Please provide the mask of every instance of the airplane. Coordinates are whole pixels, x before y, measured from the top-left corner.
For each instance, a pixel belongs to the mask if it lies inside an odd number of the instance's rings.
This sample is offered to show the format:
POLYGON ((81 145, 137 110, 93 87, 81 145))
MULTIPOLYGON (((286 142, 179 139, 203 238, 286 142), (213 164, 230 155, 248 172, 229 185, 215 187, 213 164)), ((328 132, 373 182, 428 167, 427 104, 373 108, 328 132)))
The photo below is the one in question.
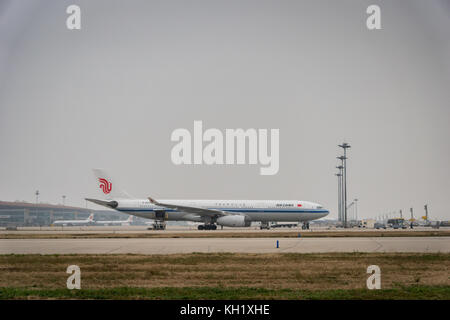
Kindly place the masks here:
POLYGON ((133 215, 131 215, 125 220, 119 220, 105 221, 99 220, 95 221, 95 224, 106 225, 118 225, 127 226, 131 225, 133 219, 133 215))
POLYGON ((80 225, 88 225, 94 223, 93 217, 94 219, 94 215, 92 212, 89 217, 87 219, 79 220, 58 220, 53 222, 52 225, 61 225, 65 226, 80 225))
POLYGON ((98 187, 103 193, 104 200, 88 198, 86 200, 105 207, 114 209, 120 212, 158 221, 189 221, 203 223, 197 226, 199 230, 217 230, 217 225, 229 227, 249 227, 254 220, 265 225, 271 222, 303 222, 305 226, 309 227, 309 221, 318 219, 326 216, 330 213, 322 205, 308 201, 294 200, 171 200, 157 200, 151 197, 144 199, 137 199, 132 197, 118 186, 114 180, 102 169, 93 169, 98 182, 98 187))

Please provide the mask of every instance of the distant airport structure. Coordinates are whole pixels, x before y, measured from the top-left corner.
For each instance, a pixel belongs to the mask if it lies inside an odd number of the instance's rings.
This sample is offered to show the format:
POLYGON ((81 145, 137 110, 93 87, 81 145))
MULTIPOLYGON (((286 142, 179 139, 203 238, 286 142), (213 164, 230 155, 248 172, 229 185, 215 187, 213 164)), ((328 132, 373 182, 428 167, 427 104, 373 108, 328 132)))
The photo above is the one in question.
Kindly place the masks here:
POLYGON ((73 220, 57 220, 52 222, 51 225, 56 226, 60 225, 61 226, 81 226, 92 225, 95 223, 94 220, 94 215, 92 212, 87 219, 73 220))
MULTIPOLYGON (((15 227, 28 226, 47 226, 52 225, 54 221, 63 220, 80 220, 87 219, 93 212, 95 215, 95 220, 120 221, 128 218, 128 215, 119 213, 117 211, 109 210, 96 210, 78 207, 39 203, 39 204, 20 201, 10 202, 4 201, 0 201, 0 227, 17 226, 15 227)), ((139 224, 140 219, 135 219, 134 222, 139 224)))

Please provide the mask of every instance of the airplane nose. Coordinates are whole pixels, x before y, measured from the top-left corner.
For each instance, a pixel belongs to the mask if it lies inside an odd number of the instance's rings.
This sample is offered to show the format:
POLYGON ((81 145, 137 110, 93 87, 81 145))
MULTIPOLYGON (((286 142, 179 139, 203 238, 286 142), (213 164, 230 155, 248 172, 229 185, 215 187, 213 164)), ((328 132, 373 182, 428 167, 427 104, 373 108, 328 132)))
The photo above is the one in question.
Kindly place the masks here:
POLYGON ((330 213, 329 212, 328 210, 324 210, 323 214, 322 212, 321 214, 321 218, 326 216, 330 213))

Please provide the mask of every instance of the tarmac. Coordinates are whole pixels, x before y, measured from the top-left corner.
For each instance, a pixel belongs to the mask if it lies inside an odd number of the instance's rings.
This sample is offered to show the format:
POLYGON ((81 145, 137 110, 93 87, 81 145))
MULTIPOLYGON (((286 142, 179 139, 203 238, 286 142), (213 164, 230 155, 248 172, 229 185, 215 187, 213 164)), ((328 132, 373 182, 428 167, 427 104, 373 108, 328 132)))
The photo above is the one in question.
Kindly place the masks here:
MULTIPOLYGON (((118 233, 122 234, 148 232, 161 234, 165 234, 173 232, 180 233, 188 233, 197 232, 197 226, 177 226, 169 225, 166 230, 148 230, 148 226, 62 226, 24 227, 18 227, 17 230, 6 230, 6 228, 0 228, 0 234, 68 234, 87 234, 118 233)), ((313 233, 314 231, 351 233, 352 232, 365 232, 376 231, 376 229, 354 228, 345 229, 341 228, 314 227, 309 230, 303 230, 300 228, 272 228, 269 230, 260 230, 259 227, 233 228, 231 227, 223 227, 225 228, 212 231, 200 231, 203 232, 212 232, 218 234, 223 233, 234 233, 259 232, 263 233, 274 232, 290 232, 313 233)), ((433 229, 429 227, 416 227, 413 229, 380 229, 377 231, 392 232, 441 231, 450 230, 449 226, 438 229, 433 229)))
POLYGON ((108 238, 78 239, 0 239, 0 254, 126 254, 130 253, 139 254, 166 254, 204 252, 265 253, 285 252, 306 253, 351 252, 395 252, 450 253, 450 237, 361 237, 339 238, 207 238, 108 238))

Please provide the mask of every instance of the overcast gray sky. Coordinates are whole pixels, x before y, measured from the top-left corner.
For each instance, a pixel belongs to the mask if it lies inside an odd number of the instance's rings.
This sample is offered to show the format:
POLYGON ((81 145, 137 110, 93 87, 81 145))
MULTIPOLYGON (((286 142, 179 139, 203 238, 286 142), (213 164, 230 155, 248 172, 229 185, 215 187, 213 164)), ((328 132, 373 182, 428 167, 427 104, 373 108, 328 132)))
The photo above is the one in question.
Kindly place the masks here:
POLYGON ((319 202, 331 210, 330 218, 337 217, 336 157, 341 152, 336 145, 346 139, 350 144, 348 167, 348 198, 359 198, 359 216, 369 217, 401 209, 405 212, 413 206, 417 216, 423 215, 423 204, 428 203, 432 218, 449 219, 450 164, 450 1, 248 1, 0 1, 0 200, 34 200, 34 190, 40 189, 41 201, 59 203, 63 194, 67 196, 66 204, 85 206, 84 197, 97 195, 97 187, 90 168, 101 167, 111 172, 129 193, 138 197, 215 199, 299 199, 319 202), (179 128, 193 129, 193 120, 202 120, 205 128, 280 128, 280 171, 274 176, 259 176, 259 166, 175 166, 170 159, 172 130, 179 128), (82 30, 71 31, 66 28, 66 7, 71 4, 80 5, 82 14, 82 30), (371 3, 381 6, 382 30, 370 31, 366 28, 366 9, 371 3))

